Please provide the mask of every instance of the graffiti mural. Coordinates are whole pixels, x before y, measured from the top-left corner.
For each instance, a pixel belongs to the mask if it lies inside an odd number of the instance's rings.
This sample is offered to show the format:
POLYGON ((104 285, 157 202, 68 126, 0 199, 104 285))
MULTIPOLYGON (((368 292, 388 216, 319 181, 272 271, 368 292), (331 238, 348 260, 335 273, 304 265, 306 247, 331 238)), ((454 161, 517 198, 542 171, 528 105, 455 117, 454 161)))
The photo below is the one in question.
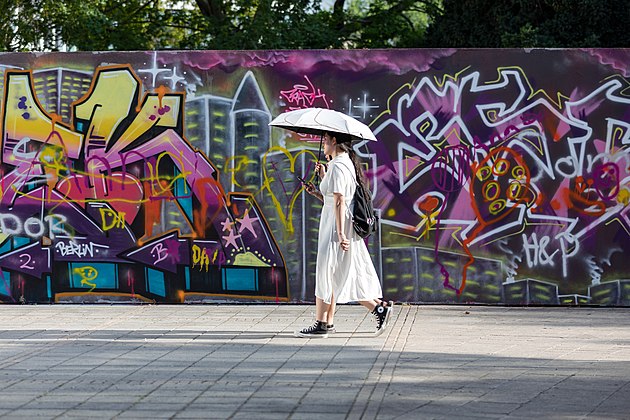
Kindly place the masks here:
POLYGON ((0 205, 0 301, 5 302, 160 302, 177 303, 233 301, 312 302, 320 203, 305 192, 296 176, 312 180, 319 138, 270 128, 267 124, 280 112, 307 107, 326 107, 345 112, 370 126, 380 141, 354 144, 363 161, 380 217, 379 232, 367 241, 386 295, 399 301, 449 303, 630 305, 630 87, 629 50, 513 50, 245 51, 194 51, 13 54, 0 55, 3 76, 0 205))

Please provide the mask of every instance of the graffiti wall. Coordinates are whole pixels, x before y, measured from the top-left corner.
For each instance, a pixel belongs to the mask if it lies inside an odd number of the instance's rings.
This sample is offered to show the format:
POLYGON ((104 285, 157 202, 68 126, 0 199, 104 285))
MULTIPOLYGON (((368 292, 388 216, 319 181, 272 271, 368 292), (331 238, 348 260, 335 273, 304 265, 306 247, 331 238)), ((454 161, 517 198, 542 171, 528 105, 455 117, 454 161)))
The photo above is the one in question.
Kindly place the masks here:
POLYGON ((378 232, 367 241, 387 298, 410 302, 518 304, 565 304, 630 305, 630 61, 630 50, 611 50, 379 50, 357 51, 191 51, 19 54, 0 54, 3 76, 1 108, 2 139, 0 177, 0 301, 5 302, 306 302, 314 300, 314 276, 320 203, 305 192, 297 176, 311 180, 320 138, 268 127, 270 119, 287 110, 320 106, 342 111, 369 125, 379 142, 356 143, 381 217, 378 232))

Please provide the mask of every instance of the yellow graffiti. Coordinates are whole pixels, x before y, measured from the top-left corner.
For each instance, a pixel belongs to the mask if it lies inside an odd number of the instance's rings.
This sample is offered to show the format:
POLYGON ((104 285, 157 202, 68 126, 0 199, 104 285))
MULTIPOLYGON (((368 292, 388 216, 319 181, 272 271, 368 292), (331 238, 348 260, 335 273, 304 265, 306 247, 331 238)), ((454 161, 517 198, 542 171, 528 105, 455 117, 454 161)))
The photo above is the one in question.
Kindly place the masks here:
POLYGON ((14 154, 13 148, 5 148, 4 143, 9 140, 17 143, 23 139, 39 142, 61 147, 69 157, 77 159, 80 155, 84 135, 73 131, 59 122, 59 117, 53 114, 47 114, 37 100, 34 91, 30 73, 12 71, 8 71, 6 75, 6 92, 11 92, 5 96, 6 100, 4 107, 3 135, 1 141, 3 161, 12 164, 19 162, 20 158, 14 154))
MULTIPOLYGON (((303 154, 310 155, 316 161, 316 155, 310 150, 303 150, 294 155, 285 148, 274 146, 267 151, 263 157, 263 189, 267 189, 277 213, 287 232, 294 233, 293 218, 294 205, 300 194, 293 194, 288 205, 283 205, 275 195, 270 185, 275 181, 275 178, 269 176, 267 169, 267 158, 270 153, 275 152, 281 152, 290 160, 290 171, 294 173, 295 167, 295 163, 298 157, 303 154), (288 213, 285 215, 284 208, 288 209, 288 213)), ((301 193, 305 188, 302 187, 299 192, 301 193)))
MULTIPOLYGON (((428 226, 420 231, 419 230, 419 234, 406 233, 402 232, 389 232, 389 235, 393 237, 400 237, 410 239, 419 242, 422 240, 427 240, 430 236, 430 232, 439 230, 437 226, 433 227, 428 226)), ((457 243, 461 245, 461 240, 458 234, 462 229, 460 226, 440 226, 439 229, 442 237, 445 232, 449 231, 451 232, 450 237, 457 243)), ((427 218, 423 218, 422 222, 418 224, 418 230, 422 228, 427 218)))
MULTIPOLYGON (((60 177, 64 176, 68 169, 66 157, 61 148, 57 146, 44 145, 39 153, 39 161, 42 165, 46 177, 46 181, 49 188, 47 194, 48 198, 50 198, 52 190, 57 183, 60 177)), ((12 187, 16 188, 13 184, 12 187)))
POLYGON ((123 229, 125 226, 125 212, 117 212, 108 208, 104 208, 100 207, 99 210, 101 216, 102 226, 103 231, 107 231, 115 228, 119 228, 123 229), (110 221, 106 220, 110 218, 110 221))
MULTIPOLYGON (((76 186, 73 175, 90 177, 93 183, 97 181, 106 186, 111 184, 124 188, 135 185, 137 180, 141 183, 147 181, 151 183, 152 187, 151 193, 146 195, 143 199, 131 199, 123 197, 109 197, 104 201, 137 204, 143 204, 151 201, 151 197, 158 197, 171 190, 179 179, 185 180, 193 172, 183 169, 184 162, 179 158, 166 151, 161 153, 157 156, 155 168, 150 162, 146 162, 148 173, 147 177, 137 178, 132 176, 128 171, 126 174, 127 178, 120 177, 119 174, 108 175, 101 173, 94 175, 85 171, 73 170, 69 173, 56 185, 56 189, 65 195, 61 198, 57 199, 50 197, 46 198, 45 202, 50 203, 66 203, 73 188, 78 188, 79 193, 82 190, 76 186), (182 170, 177 176, 167 175, 161 175, 157 173, 157 169, 162 158, 168 155, 175 162, 179 163, 182 170), (65 188, 60 188, 61 183, 67 184, 65 188), (159 186, 159 191, 154 188, 159 186)), ((31 200, 35 200, 44 201, 41 197, 32 196, 27 192, 21 190, 21 186, 11 185, 10 187, 17 195, 22 196, 28 195, 31 200)), ((82 199, 73 197, 72 201, 76 203, 85 203, 94 200, 95 197, 88 197, 82 199)), ((183 182, 183 194, 186 195, 190 194, 187 182, 183 182)), ((52 167, 61 170, 62 166, 55 164, 50 164, 46 167, 52 167)), ((54 179, 53 174, 49 174, 49 179, 54 179)), ((62 167, 67 171, 69 167, 62 167)))
POLYGON ((85 98, 74 107, 75 119, 89 121, 90 125, 83 130, 87 135, 86 156, 90 155, 92 149, 103 149, 108 145, 115 131, 128 116, 136 101, 137 102, 139 82, 130 68, 119 69, 104 68, 97 69, 90 92, 85 98))
POLYGON ((532 85, 528 78, 526 73, 521 67, 517 66, 508 66, 506 67, 498 67, 497 70, 498 76, 496 80, 486 82, 486 85, 490 85, 495 84, 500 82, 502 77, 503 77, 502 72, 505 70, 514 70, 518 72, 529 88, 529 95, 527 99, 529 101, 534 97, 538 95, 542 95, 552 103, 556 105, 558 109, 562 109, 564 101, 570 100, 570 97, 565 95, 560 92, 556 92, 556 100, 552 99, 552 97, 543 89, 535 89, 532 85))
POLYGON ((173 128, 177 127, 182 99, 181 94, 170 94, 160 98, 156 95, 152 94, 147 96, 141 109, 131 124, 120 137, 110 152, 116 152, 122 150, 145 133, 154 126, 169 127, 173 128))
POLYGON ((79 275, 81 279, 81 285, 85 285, 91 287, 90 292, 96 288, 96 283, 93 283, 92 280, 96 279, 98 275, 98 271, 94 267, 88 266, 83 266, 85 267, 74 268, 72 273, 79 275))
POLYGON ((251 266, 266 267, 270 267, 270 264, 267 262, 262 260, 263 257, 255 254, 251 252, 247 252, 238 254, 234 258, 234 265, 251 266))
POLYGON ((610 146, 611 153, 615 153, 615 152, 617 148, 621 150, 623 150, 623 138, 625 134, 625 130, 623 128, 619 127, 615 127, 613 132, 611 135, 611 148, 610 146), (619 147, 617 147, 618 142, 619 143, 619 147))
POLYGON ((455 82, 458 80, 459 76, 469 69, 472 66, 467 66, 458 72, 457 71, 453 77, 449 74, 445 74, 443 75, 441 80, 438 80, 437 76, 434 76, 435 83, 436 83, 438 87, 442 88, 446 83, 447 78, 448 79, 452 80, 455 82))
MULTIPOLYGON (((170 192, 178 179, 182 179, 186 181, 187 176, 192 174, 192 171, 187 171, 183 170, 184 166, 182 159, 183 152, 180 152, 180 157, 178 157, 169 152, 163 152, 158 155, 154 168, 149 161, 147 162, 147 166, 150 176, 142 181, 151 181, 151 187, 152 189, 151 194, 154 196, 160 196, 167 192, 170 192), (175 161, 179 163, 178 167, 183 169, 176 177, 168 176, 163 176, 159 175, 159 169, 161 161, 166 156, 170 157, 175 164, 175 161), (155 187, 160 187, 159 191, 155 191, 155 187)), ((188 186, 186 182, 184 182, 184 189, 183 193, 184 195, 188 194, 188 186)))
POLYGON ((210 263, 209 257, 205 248, 202 248, 195 244, 192 246, 193 256, 193 263, 191 267, 192 268, 199 264, 199 271, 204 271, 208 272, 210 263))
POLYGON ((226 159, 224 166, 224 172, 230 175, 231 182, 237 187, 242 188, 243 186, 238 183, 236 175, 239 172, 246 170, 248 165, 253 164, 258 162, 250 159, 247 156, 243 155, 241 156, 234 156, 226 159))
POLYGON ((411 83, 406 83, 402 85, 397 89, 388 97, 387 102, 386 110, 382 112, 377 116, 374 119, 368 126, 370 126, 383 117, 391 115, 393 111, 391 110, 396 110, 396 105, 391 104, 396 96, 397 97, 399 93, 406 89, 407 90, 412 91, 416 81, 415 77, 411 83))
POLYGON ((39 161, 44 167, 44 168, 53 170, 56 175, 62 175, 62 172, 68 171, 67 161, 62 149, 58 147, 54 146, 44 146, 39 154, 39 161))

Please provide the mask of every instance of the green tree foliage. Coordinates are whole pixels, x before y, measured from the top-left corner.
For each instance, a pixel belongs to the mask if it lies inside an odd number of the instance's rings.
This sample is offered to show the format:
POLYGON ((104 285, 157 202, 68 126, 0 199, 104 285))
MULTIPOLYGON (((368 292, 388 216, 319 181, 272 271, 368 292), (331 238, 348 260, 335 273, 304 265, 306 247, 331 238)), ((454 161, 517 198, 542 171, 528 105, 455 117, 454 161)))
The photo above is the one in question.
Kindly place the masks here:
POLYGON ((431 17, 441 14, 440 1, 388 0, 352 0, 342 16, 346 24, 342 30, 348 42, 355 48, 380 48, 387 47, 410 48, 422 46, 426 30, 431 17))
POLYGON ((418 46, 428 22, 426 10, 437 10, 438 0, 417 1, 413 0, 335 0, 330 8, 323 7, 321 0, 240 0, 195 0, 205 20, 205 28, 196 32, 198 37, 194 44, 213 49, 271 49, 294 48, 362 48, 407 47, 418 46))
POLYGON ((311 0, 195 0, 200 13, 194 18, 195 22, 189 41, 184 47, 216 49, 260 49, 309 48, 327 47, 330 42, 330 35, 323 31, 321 10, 318 3, 311 0))
POLYGON ((483 47, 627 47, 630 43, 630 32, 622 25, 630 19, 630 8, 625 0, 384 0, 63 0, 0 0, 0 48, 5 51, 111 50, 190 49, 289 49, 314 48, 483 47))
POLYGON ((465 2, 456 0, 443 0, 443 12, 433 17, 434 21, 428 30, 424 45, 431 47, 627 47, 630 43, 630 34, 624 24, 630 20, 630 10, 627 0, 516 0, 504 1, 482 0, 469 0, 465 2))
POLYGON ((0 30, 0 38, 1 46, 4 51, 53 51, 65 48, 81 50, 129 50, 166 48, 171 45, 177 45, 185 38, 188 30, 189 11, 182 9, 178 1, 148 0, 2 0, 0 30))
POLYGON ((63 41, 79 50, 133 50, 162 49, 181 43, 187 37, 189 12, 177 6, 178 1, 150 0, 133 0, 129 1, 111 0, 93 0, 89 1, 81 0, 66 0, 65 23, 61 24, 62 29, 63 41))
POLYGON ((428 13, 437 11, 440 0, 327 0, 112 0, 1 0, 7 5, 1 9, 3 14, 0 29, 0 40, 3 51, 52 51, 60 49, 83 50, 198 49, 273 49, 410 47, 419 46, 429 20, 428 13))

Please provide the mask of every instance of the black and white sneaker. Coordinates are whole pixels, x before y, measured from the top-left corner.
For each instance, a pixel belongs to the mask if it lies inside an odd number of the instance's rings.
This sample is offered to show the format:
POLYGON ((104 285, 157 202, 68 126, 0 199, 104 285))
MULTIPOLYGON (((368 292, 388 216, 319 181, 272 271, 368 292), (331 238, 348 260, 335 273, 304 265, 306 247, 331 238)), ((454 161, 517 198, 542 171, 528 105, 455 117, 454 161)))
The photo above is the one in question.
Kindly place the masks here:
POLYGON ((374 335, 377 336, 381 335, 385 330, 387 328, 387 324, 388 316, 390 316, 392 310, 391 306, 383 306, 382 304, 376 306, 372 312, 375 318, 376 322, 376 330, 374 335))
POLYGON ((332 332, 332 334, 336 333, 336 329, 334 325, 335 324, 328 324, 326 325, 327 331, 330 335, 332 332))
POLYGON ((317 321, 311 326, 303 329, 294 333, 295 337, 306 338, 328 338, 328 330, 325 322, 317 321))
POLYGON ((389 308, 385 321, 386 324, 389 324, 389 322, 394 310, 394 301, 390 300, 391 301, 384 302, 386 301, 381 301, 381 305, 384 306, 385 304, 386 303, 388 305, 385 307, 389 308))

